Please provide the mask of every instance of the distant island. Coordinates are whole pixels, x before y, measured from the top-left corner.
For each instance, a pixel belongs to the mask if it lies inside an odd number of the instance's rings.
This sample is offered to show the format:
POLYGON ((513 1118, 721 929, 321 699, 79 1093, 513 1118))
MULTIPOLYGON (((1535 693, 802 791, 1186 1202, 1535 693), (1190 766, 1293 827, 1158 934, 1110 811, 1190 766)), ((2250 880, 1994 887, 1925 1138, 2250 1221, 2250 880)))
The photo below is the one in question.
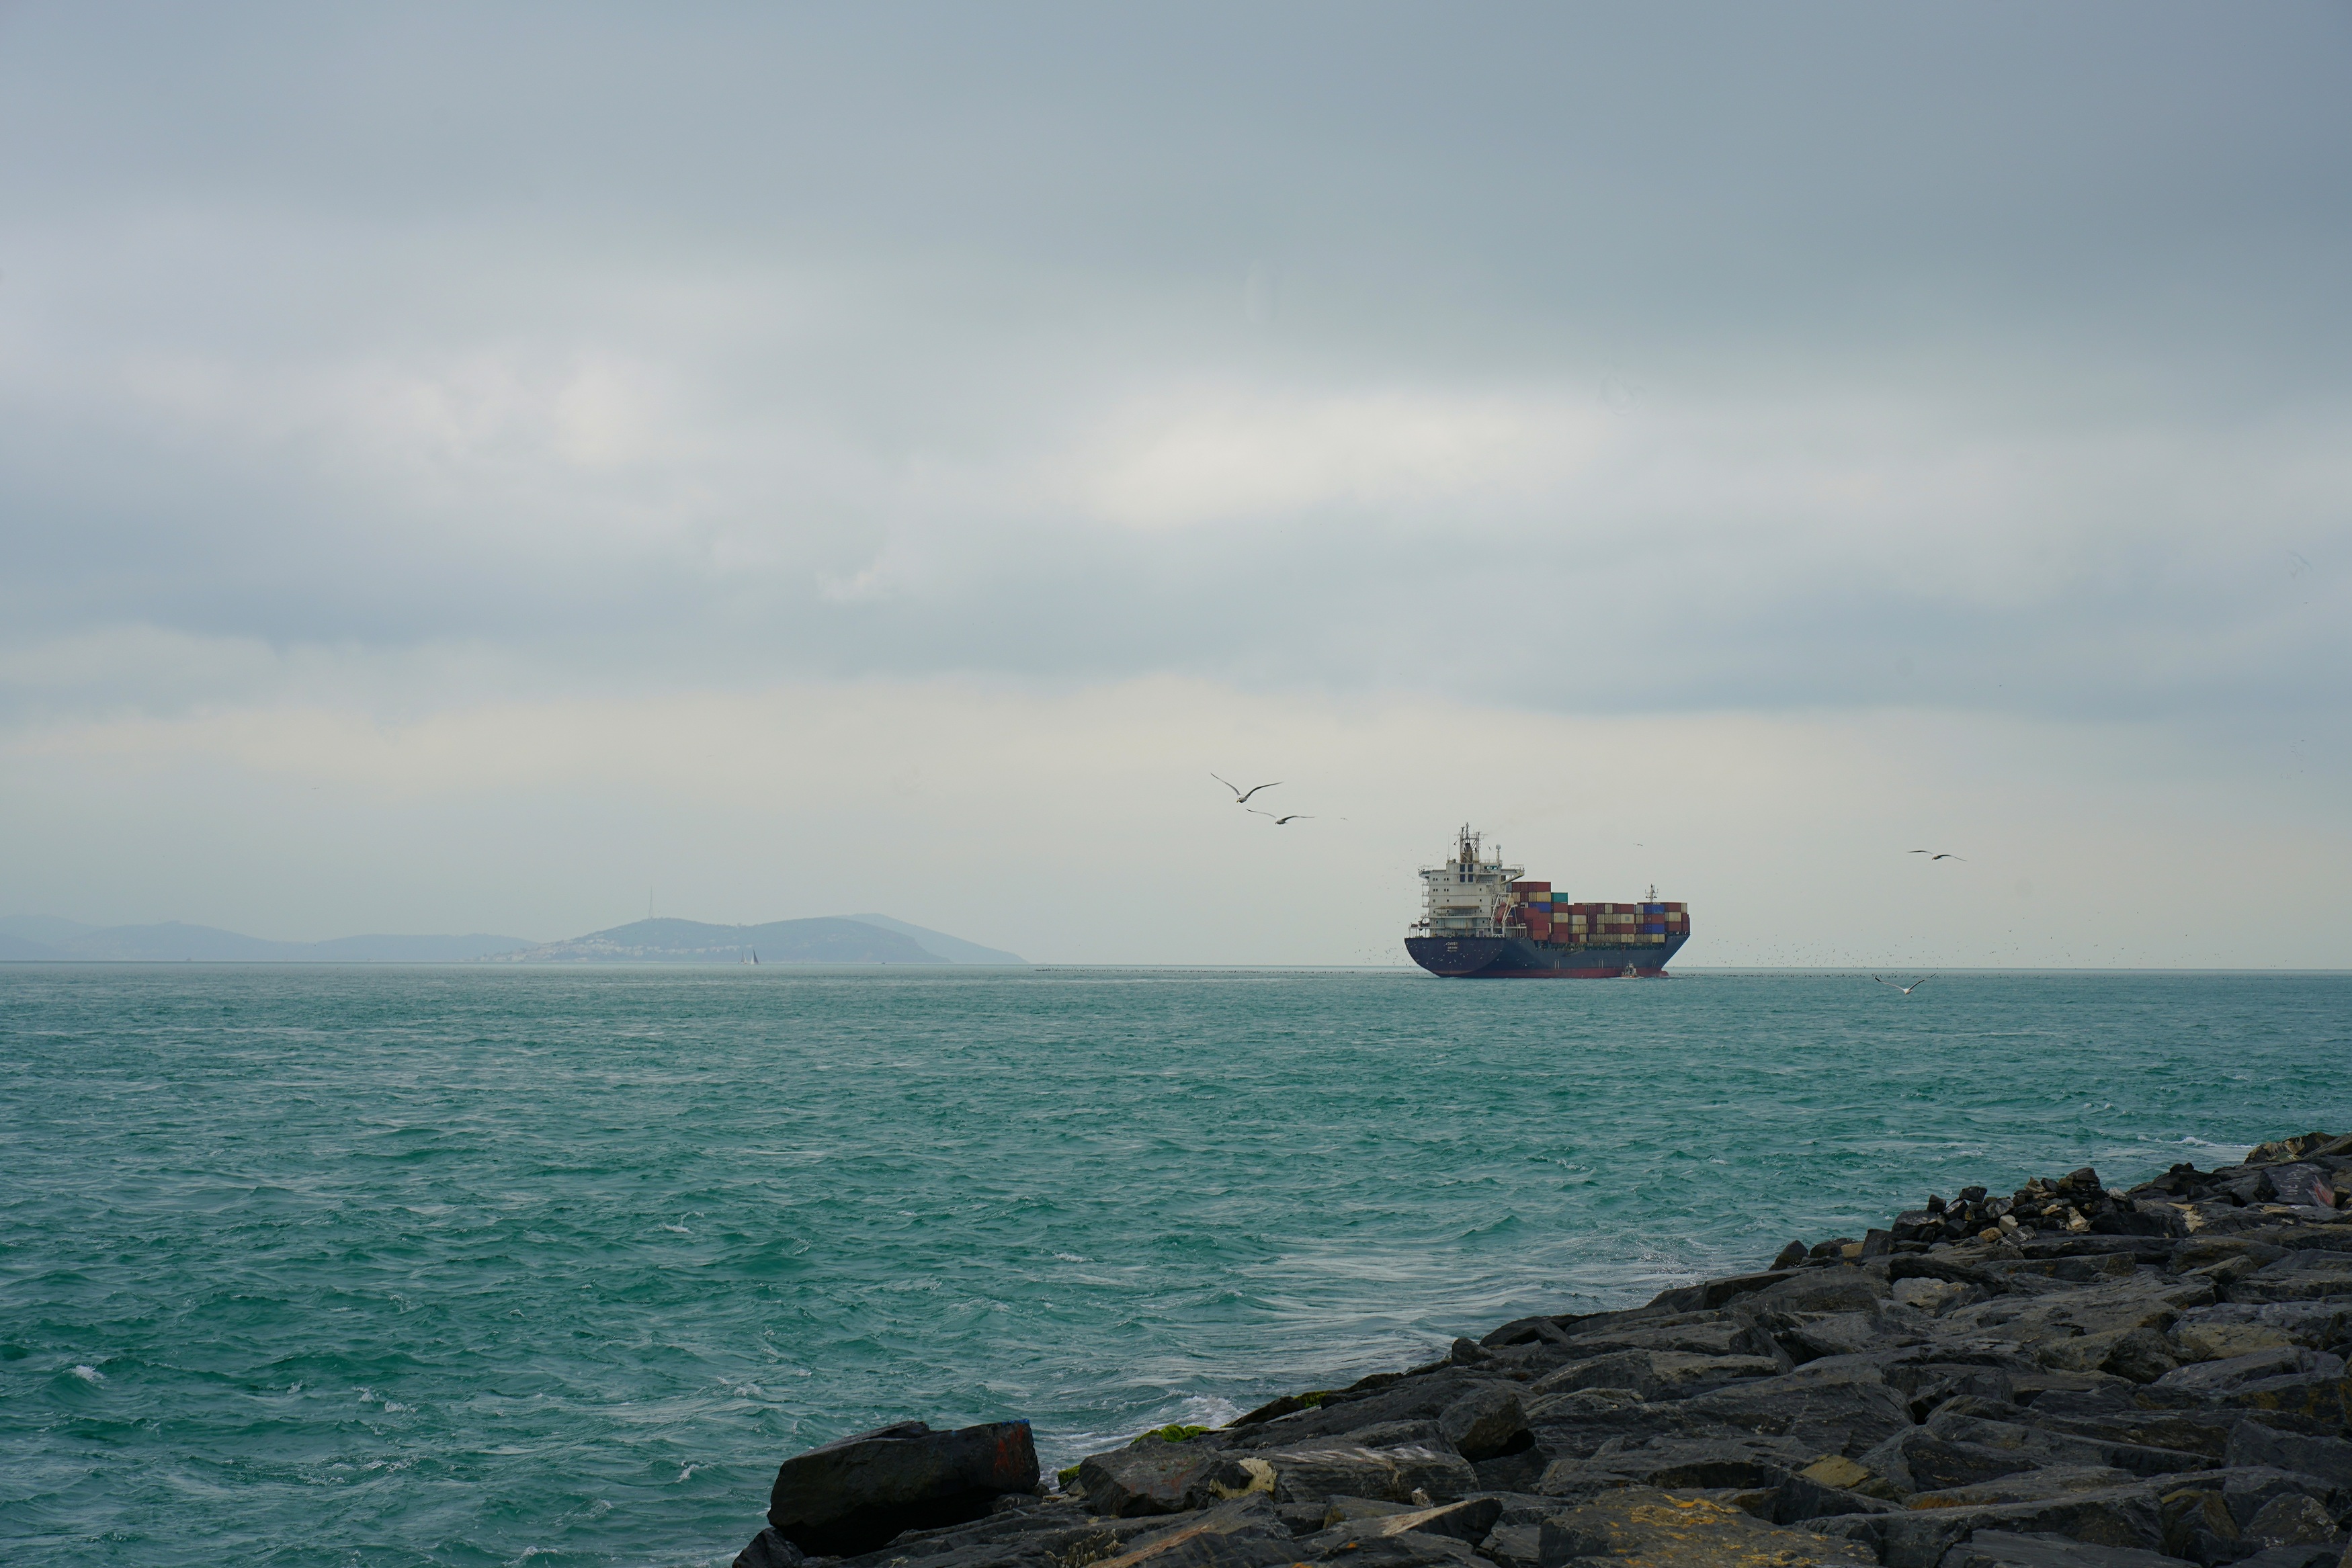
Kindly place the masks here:
POLYGON ((910 964, 1024 964, 1022 957, 877 915, 792 919, 753 925, 719 925, 670 918, 648 919, 562 941, 488 956, 491 962, 523 964, 659 963, 910 964))
POLYGON ((1001 965, 1025 965, 1024 957, 877 914, 727 925, 673 919, 645 920, 550 944, 505 936, 360 936, 317 942, 281 942, 183 922, 104 927, 37 915, 0 919, 0 962, 508 963, 512 964, 684 963, 1001 965))

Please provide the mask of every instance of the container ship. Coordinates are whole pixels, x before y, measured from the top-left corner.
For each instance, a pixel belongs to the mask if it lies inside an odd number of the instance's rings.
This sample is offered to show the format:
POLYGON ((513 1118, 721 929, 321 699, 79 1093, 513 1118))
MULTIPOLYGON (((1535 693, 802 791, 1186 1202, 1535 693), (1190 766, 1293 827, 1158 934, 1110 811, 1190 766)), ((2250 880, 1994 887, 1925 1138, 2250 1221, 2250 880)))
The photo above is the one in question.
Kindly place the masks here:
POLYGON ((1573 903, 1556 897, 1550 883, 1521 880, 1522 868, 1504 863, 1499 846, 1487 852, 1481 836, 1465 825, 1451 860, 1419 873, 1423 883, 1423 914, 1405 940, 1409 954, 1423 969, 1445 977, 1662 977, 1665 965, 1689 938, 1689 921, 1685 904, 1657 901, 1654 886, 1647 900, 1630 903, 1573 903))

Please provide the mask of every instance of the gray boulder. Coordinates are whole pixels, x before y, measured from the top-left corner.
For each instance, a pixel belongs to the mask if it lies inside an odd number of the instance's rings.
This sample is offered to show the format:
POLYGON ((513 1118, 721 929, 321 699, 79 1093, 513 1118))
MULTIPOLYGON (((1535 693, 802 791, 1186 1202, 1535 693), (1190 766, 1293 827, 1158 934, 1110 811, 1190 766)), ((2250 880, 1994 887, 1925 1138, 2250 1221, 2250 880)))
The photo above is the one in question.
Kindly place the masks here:
POLYGON ((2030 1534, 1989 1530, 1977 1531, 1969 1541, 1948 1551, 1938 1568, 2192 1568, 2182 1559, 2143 1549, 2094 1545, 2043 1532, 2030 1534))
POLYGON ((1907 1400, 1886 1384, 1876 1366, 1839 1357, 1815 1362, 1790 1373, 1722 1388, 1682 1403, 1693 1421, 1748 1433, 1790 1437, 1811 1447, 1817 1454, 1838 1453, 1851 1457, 1914 1425, 1907 1400))
POLYGON ((1533 1439, 1520 1399, 1510 1385, 1497 1385, 1475 1389, 1454 1401, 1441 1413, 1436 1424, 1444 1438, 1465 1458, 1473 1462, 1496 1458, 1533 1445, 1533 1439))
POLYGON ((1184 1522, 1135 1538, 1119 1554, 1100 1560, 1097 1568, 1271 1568, 1297 1560, 1295 1540, 1273 1504, 1262 1494, 1223 1503, 1184 1522))
POLYGON ((1369 1511, 1354 1511, 1351 1518, 1338 1521, 1310 1541, 1336 1546, 1341 1537, 1363 1542, 1411 1533, 1439 1537, 1475 1544, 1491 1531, 1505 1511, 1502 1500, 1489 1497, 1465 1500, 1420 1509, 1410 1509, 1375 1513, 1369 1511))
POLYGON ((2290 1376, 2338 1379, 2345 1374, 2341 1357, 2290 1344, 2208 1362, 2181 1366, 2152 1381, 2147 1386, 2156 1394, 2179 1394, 2197 1398, 2214 1398, 2263 1380, 2290 1376))
POLYGON ((1980 1530, 2062 1536, 2093 1545, 2161 1551, 2166 1542, 2155 1486, 2146 1485, 2069 1493, 2056 1498, 2009 1504, 1920 1510, 1872 1515, 1848 1521, 1817 1521, 1814 1529, 1834 1524, 1853 1538, 1873 1542, 1887 1568, 1937 1568, 1948 1552, 1980 1530))
POLYGON ((799 1568, 805 1561, 805 1553, 772 1526, 762 1530, 733 1561, 732 1568, 799 1568))
POLYGON ((939 1528, 987 1516, 994 1498, 1009 1493, 1035 1492, 1039 1470, 1028 1422, 1013 1420, 940 1433, 919 1422, 904 1423, 838 1440, 783 1461, 772 1490, 768 1523, 780 1537, 812 1555, 849 1555, 878 1548, 904 1530, 939 1528))
POLYGON ((2223 1461, 2231 1468, 2263 1467, 2315 1478, 2352 1493, 2352 1442, 2327 1437, 2279 1431, 2253 1420, 2242 1420, 2231 1430, 2223 1461))
POLYGON ((2233 1302, 2277 1302, 2352 1297, 2352 1253, 2314 1249, 2294 1252, 2265 1265, 2252 1276, 2231 1282, 2229 1294, 2233 1302))
POLYGON ((1335 1497, 1368 1498, 1401 1502, 1415 1502, 1417 1491, 1430 1503, 1451 1501, 1478 1489, 1476 1474, 1458 1454, 1430 1448, 1372 1448, 1350 1445, 1268 1451, 1260 1456, 1274 1468, 1276 1499, 1286 1503, 1320 1501, 1335 1497))
POLYGON ((1864 1544, 1811 1531, 1780 1528, 1758 1520, 1730 1503, 1638 1487, 1615 1490, 1545 1521, 1538 1532, 1538 1568, 1562 1568, 1587 1561, 1625 1560, 1662 1565, 1772 1564, 1777 1568, 1844 1568, 1873 1563, 1877 1560, 1864 1544))
POLYGON ((2263 1506, 2244 1527, 2243 1536, 2263 1544, 2312 1544, 2331 1542, 2338 1540, 2336 1521, 2324 1505, 2308 1496, 2297 1493, 2279 1496, 2263 1506))
POLYGON ((1200 1510, 1255 1491, 1271 1491, 1273 1472, 1266 1462, 1183 1442, 1171 1442, 1150 1435, 1127 1448, 1086 1458, 1078 1467, 1077 1483, 1093 1511, 1109 1517, 1129 1518, 1200 1510))

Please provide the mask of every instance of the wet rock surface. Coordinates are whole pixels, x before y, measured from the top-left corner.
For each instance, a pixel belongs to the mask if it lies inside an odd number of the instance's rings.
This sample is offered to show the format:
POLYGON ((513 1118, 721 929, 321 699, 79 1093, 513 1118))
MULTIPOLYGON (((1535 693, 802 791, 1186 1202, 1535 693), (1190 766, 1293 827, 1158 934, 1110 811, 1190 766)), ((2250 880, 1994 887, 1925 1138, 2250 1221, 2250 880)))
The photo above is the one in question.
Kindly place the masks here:
POLYGON ((1980 1186, 1927 1199, 1857 1239, 1790 1243, 1759 1272, 1676 1288, 1632 1311, 1520 1318, 1417 1368, 1276 1398, 1222 1429, 1166 1428, 1087 1458, 1043 1486, 1021 1422, 937 1434, 917 1424, 863 1435, 785 1461, 765 1529, 736 1561, 747 1568, 1257 1568, 1295 1562, 1480 1568, 1884 1563, 1897 1568, 2352 1568, 2352 1137, 2311 1134, 2261 1145, 2242 1165, 2204 1172, 2185 1164, 2126 1191, 2085 1167, 1998 1196, 1980 1186))

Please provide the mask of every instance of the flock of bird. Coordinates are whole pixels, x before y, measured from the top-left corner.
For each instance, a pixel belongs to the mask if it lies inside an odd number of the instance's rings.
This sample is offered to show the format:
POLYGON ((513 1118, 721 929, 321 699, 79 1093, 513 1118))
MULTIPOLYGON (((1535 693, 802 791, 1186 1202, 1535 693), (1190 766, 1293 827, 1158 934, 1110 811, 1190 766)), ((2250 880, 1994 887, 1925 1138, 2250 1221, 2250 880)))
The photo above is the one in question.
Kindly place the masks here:
MULTIPOLYGON (((1264 789, 1279 787, 1282 780, 1269 781, 1244 789, 1212 772, 1210 777, 1233 793, 1235 804, 1253 814, 1265 817, 1277 828, 1297 821, 1315 821, 1312 816, 1303 813, 1278 814, 1248 805, 1252 798, 1264 789)), ((1931 975, 1913 980, 1907 985, 1873 974, 1874 980, 1907 997, 1920 986, 1940 976, 1931 975)), ((1930 862, 1951 860, 1966 862, 1966 858, 1950 852, 1937 852, 1926 849, 1913 849, 1905 852, 1927 857, 1930 862)))
POLYGON ((1283 781, 1273 781, 1254 786, 1245 790, 1212 772, 1210 776, 1235 794, 1235 803, 1254 814, 1265 817, 1276 826, 1284 826, 1294 821, 1315 820, 1310 816, 1302 813, 1278 814, 1248 806, 1247 802, 1255 794, 1265 789, 1277 787, 1283 781))

